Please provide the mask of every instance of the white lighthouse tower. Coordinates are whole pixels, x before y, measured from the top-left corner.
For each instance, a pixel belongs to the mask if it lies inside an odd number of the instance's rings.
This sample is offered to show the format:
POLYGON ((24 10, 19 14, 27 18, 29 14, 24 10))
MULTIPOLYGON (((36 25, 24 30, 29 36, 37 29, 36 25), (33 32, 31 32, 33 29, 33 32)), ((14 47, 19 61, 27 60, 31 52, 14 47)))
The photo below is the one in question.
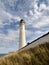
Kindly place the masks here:
POLYGON ((26 45, 26 41, 25 30, 25 24, 23 19, 21 19, 20 22, 20 34, 19 45, 19 49, 25 46, 26 45))

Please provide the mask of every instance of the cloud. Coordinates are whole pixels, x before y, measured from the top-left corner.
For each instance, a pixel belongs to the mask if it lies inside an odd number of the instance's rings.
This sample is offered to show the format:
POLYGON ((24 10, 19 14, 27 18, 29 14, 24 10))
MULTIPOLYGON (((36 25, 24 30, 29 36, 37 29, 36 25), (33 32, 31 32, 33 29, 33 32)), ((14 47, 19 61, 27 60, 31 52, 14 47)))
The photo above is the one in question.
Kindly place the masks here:
POLYGON ((33 15, 33 11, 31 9, 29 12, 30 15, 33 15))
POLYGON ((21 18, 18 16, 14 16, 11 14, 5 11, 2 12, 11 19, 12 18, 18 20, 16 21, 20 21, 21 18))
POLYGON ((42 10, 48 9, 47 8, 47 6, 43 3, 41 4, 39 9, 42 10))
POLYGON ((15 47, 14 50, 18 48, 19 47, 17 47, 19 43, 19 22, 21 18, 24 19, 26 26, 26 33, 27 43, 29 40, 29 42, 33 40, 43 34, 47 32, 48 30, 49 32, 49 4, 48 3, 49 1, 43 0, 27 0, 29 1, 23 0, 24 1, 20 0, 9 0, 11 1, 7 0, 0 0, 0 43, 3 43, 1 44, 0 44, 0 48, 1 46, 0 50, 2 50, 2 53, 4 48, 5 49, 7 49, 6 52, 13 50, 13 45, 15 47), (8 48, 9 49, 6 48, 7 46, 8 48), (3 49, 1 49, 2 47, 3 49), (17 45, 16 44, 17 42, 17 45))
POLYGON ((14 51, 15 49, 15 52, 17 48, 18 50, 18 46, 19 42, 18 44, 19 40, 19 30, 16 31, 12 30, 8 30, 8 35, 5 35, 0 33, 0 48, 1 52, 0 53, 6 53, 12 51, 14 51))
POLYGON ((14 16, 8 12, 7 12, 3 10, 1 10, 0 13, 1 17, 0 15, 0 19, 11 19, 12 18, 18 21, 21 19, 19 16, 14 16), (1 15, 1 13, 2 13, 2 14, 1 15))
POLYGON ((43 27, 49 25, 49 17, 45 16, 44 17, 38 20, 39 21, 35 23, 37 24, 32 25, 37 28, 43 27), (45 20, 45 21, 44 22, 44 20, 45 20))
POLYGON ((8 30, 8 35, 5 35, 0 33, 0 39, 3 39, 5 41, 13 41, 11 40, 16 41, 14 40, 18 39, 19 35, 19 30, 15 31, 16 30, 8 30))

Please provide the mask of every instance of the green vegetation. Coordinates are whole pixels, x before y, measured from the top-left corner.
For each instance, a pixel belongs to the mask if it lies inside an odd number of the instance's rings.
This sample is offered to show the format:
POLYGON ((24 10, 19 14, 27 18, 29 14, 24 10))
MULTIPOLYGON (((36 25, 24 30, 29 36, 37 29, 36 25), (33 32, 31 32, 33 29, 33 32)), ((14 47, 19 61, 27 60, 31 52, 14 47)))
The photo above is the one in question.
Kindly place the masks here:
POLYGON ((49 65, 49 43, 44 43, 46 44, 42 44, 37 46, 33 48, 31 48, 27 50, 19 51, 20 52, 11 53, 7 55, 4 57, 0 58, 0 65, 49 65))

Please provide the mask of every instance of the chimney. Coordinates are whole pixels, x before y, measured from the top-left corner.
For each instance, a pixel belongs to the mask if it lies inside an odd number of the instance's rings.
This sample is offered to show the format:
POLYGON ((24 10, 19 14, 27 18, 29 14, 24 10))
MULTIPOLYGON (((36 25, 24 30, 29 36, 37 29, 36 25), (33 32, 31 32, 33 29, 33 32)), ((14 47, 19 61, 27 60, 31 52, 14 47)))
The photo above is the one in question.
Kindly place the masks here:
POLYGON ((23 19, 21 19, 20 22, 20 34, 19 45, 19 49, 25 46, 26 45, 26 41, 25 30, 25 23, 23 19))

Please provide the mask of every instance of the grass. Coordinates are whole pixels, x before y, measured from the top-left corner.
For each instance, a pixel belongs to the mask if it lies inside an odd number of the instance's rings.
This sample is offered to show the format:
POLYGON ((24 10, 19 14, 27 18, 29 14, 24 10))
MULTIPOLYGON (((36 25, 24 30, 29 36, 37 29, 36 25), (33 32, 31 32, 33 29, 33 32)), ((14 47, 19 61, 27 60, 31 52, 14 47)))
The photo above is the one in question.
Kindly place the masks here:
POLYGON ((0 58, 0 65, 49 65, 49 43, 44 43, 46 44, 42 44, 35 47, 34 48, 30 48, 30 49, 17 52, 11 53, 7 55, 4 57, 0 58))

